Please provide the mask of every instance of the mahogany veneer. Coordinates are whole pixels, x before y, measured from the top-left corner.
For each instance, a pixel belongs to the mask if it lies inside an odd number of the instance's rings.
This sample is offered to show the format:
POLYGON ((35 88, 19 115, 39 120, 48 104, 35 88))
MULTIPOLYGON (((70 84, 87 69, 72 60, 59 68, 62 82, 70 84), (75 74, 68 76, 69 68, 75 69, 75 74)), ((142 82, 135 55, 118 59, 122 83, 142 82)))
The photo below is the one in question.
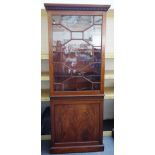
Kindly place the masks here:
POLYGON ((101 5, 59 4, 45 4, 48 16, 48 26, 49 34, 48 32, 49 46, 49 59, 50 81, 50 95, 52 135, 50 153, 82 152, 103 151, 104 149, 102 128, 103 130, 103 112, 104 90, 105 46, 106 12, 110 6, 108 5, 101 5))

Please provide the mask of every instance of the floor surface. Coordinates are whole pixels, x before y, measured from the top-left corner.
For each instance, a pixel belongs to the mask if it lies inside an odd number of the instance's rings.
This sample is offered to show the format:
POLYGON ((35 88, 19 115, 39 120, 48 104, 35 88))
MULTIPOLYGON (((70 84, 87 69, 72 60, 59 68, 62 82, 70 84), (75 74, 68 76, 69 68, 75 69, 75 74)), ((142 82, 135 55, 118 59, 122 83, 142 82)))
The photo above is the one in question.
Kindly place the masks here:
MULTIPOLYGON (((87 154, 92 155, 114 155, 114 139, 112 137, 108 136, 103 138, 105 139, 103 140, 104 144, 104 151, 100 152, 96 152, 80 153, 70 153, 66 154, 65 152, 65 155, 89 155, 87 154)), ((42 141, 41 144, 41 155, 50 155, 48 152, 48 151, 50 147, 50 141, 42 141)), ((61 155, 60 153, 59 155, 61 155)))

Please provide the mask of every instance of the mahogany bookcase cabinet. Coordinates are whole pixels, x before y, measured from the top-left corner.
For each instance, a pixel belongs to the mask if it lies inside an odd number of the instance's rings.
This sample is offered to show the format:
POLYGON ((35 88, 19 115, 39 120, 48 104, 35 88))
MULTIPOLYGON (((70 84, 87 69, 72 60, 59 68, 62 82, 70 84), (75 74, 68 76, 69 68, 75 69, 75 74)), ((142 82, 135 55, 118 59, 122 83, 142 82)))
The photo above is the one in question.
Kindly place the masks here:
POLYGON ((105 53, 105 43, 106 21, 106 13, 110 6, 108 5, 103 5, 59 4, 45 4, 48 17, 48 31, 49 53, 50 90, 51 121, 51 144, 50 153, 82 152, 100 151, 104 150, 103 139, 103 113, 104 91, 105 53))

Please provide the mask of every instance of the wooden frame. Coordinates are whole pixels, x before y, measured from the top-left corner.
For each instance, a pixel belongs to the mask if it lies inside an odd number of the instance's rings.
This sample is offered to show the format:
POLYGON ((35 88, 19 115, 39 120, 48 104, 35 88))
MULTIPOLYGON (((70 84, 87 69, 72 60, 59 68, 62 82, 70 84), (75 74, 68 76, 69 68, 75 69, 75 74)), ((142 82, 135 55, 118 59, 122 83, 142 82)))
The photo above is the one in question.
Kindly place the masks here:
POLYGON ((103 11, 94 11, 96 12, 88 11, 77 11, 79 12, 71 11, 57 11, 49 10, 51 11, 47 11, 48 17, 48 25, 49 31, 48 29, 49 43, 49 59, 50 81, 50 96, 56 96, 61 95, 59 96, 68 95, 81 95, 104 94, 104 82, 105 64, 105 44, 106 36, 105 38, 106 30, 106 13, 103 11), (52 36, 50 35, 52 32, 52 26, 51 17, 54 15, 89 15, 87 16, 94 15, 98 15, 102 16, 105 22, 103 22, 102 27, 102 46, 101 44, 102 52, 102 56, 101 60, 104 60, 101 63, 101 86, 100 91, 96 90, 98 91, 93 90, 87 91, 75 91, 77 92, 71 91, 55 92, 52 86, 54 86, 54 82, 53 78, 54 74, 53 67, 52 62, 53 64, 53 54, 52 50, 53 46, 52 41, 52 36))
POLYGON ((108 5, 87 5, 73 4, 75 5, 69 4, 44 4, 47 11, 48 19, 48 33, 49 53, 50 87, 50 94, 51 116, 51 146, 50 153, 56 153, 77 152, 81 152, 100 151, 104 150, 103 140, 103 111, 104 89, 104 85, 105 63, 105 44, 106 36, 105 38, 106 26, 106 12, 110 6, 108 5), (101 16, 105 20, 102 24, 101 39, 101 48, 102 52, 101 57, 101 73, 100 90, 71 91, 54 91, 54 81, 53 54, 52 29, 52 15, 78 15, 97 16, 101 16))

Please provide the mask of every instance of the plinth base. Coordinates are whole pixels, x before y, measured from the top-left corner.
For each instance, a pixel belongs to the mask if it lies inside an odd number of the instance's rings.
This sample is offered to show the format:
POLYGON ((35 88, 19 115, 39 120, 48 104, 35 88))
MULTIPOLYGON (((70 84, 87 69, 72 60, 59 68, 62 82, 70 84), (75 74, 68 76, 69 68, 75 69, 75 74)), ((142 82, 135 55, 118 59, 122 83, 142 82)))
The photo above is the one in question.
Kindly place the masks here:
POLYGON ((60 153, 73 153, 88 152, 93 152, 104 151, 104 145, 94 145, 90 146, 90 145, 88 146, 72 146, 58 147, 51 147, 49 151, 51 153, 59 154, 60 153))

